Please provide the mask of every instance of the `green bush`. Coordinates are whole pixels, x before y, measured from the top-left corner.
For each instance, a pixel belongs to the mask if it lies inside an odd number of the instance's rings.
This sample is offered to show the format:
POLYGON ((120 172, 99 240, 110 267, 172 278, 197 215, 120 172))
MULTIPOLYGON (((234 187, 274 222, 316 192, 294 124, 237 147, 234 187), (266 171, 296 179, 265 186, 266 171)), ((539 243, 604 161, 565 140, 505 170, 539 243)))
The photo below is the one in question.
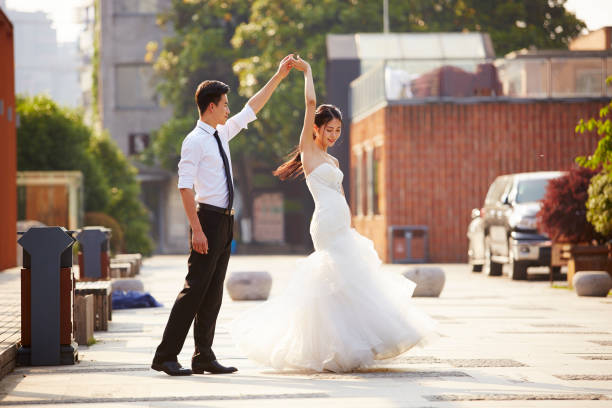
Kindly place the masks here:
MULTIPOLYGON (((600 109, 598 119, 592 118, 586 121, 582 119, 576 127, 576 132, 581 133, 596 131, 599 136, 601 136, 596 149, 591 156, 583 156, 576 158, 576 162, 582 166, 592 169, 601 169, 600 173, 592 178, 588 191, 589 197, 587 203, 587 219, 594 226, 596 231, 609 239, 612 239, 612 123, 611 119, 612 113, 612 101, 600 109)), ((612 76, 607 78, 606 83, 612 83, 612 76)))
POLYGON ((603 171, 592 178, 588 191, 589 197, 586 204, 587 210, 587 219, 594 227, 596 231, 605 237, 612 238, 612 172, 605 172, 603 171))
POLYGON ((17 101, 17 112, 20 118, 20 125, 17 131, 18 170, 79 170, 83 173, 85 211, 106 213, 120 224, 125 240, 125 249, 130 252, 139 252, 147 255, 152 252, 153 244, 149 236, 150 226, 146 209, 139 199, 140 186, 136 178, 137 171, 127 160, 113 141, 106 135, 96 136, 91 128, 86 125, 79 111, 59 106, 47 96, 40 95, 33 97, 19 97, 17 101))

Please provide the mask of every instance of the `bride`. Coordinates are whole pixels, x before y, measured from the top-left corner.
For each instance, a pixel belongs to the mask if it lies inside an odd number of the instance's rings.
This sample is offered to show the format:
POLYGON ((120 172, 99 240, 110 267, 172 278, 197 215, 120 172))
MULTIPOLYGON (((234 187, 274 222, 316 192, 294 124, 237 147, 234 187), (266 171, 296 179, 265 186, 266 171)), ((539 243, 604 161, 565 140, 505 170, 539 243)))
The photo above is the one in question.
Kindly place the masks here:
POLYGON ((371 365, 377 360, 392 358, 423 342, 424 337, 433 332, 435 322, 412 305, 410 300, 415 286, 413 282, 397 274, 380 270, 381 262, 371 242, 350 227, 351 217, 341 184, 343 177, 337 160, 326 152, 340 137, 342 118, 341 112, 334 105, 322 105, 316 108, 315 90, 310 65, 299 57, 293 63, 293 67, 304 72, 306 111, 299 144, 291 159, 280 166, 274 173, 282 180, 305 174, 306 182, 315 202, 315 208, 310 227, 315 252, 299 262, 290 283, 282 294, 248 311, 232 323, 231 332, 239 348, 250 358, 264 365, 278 369, 303 369, 321 371, 345 372, 371 365))

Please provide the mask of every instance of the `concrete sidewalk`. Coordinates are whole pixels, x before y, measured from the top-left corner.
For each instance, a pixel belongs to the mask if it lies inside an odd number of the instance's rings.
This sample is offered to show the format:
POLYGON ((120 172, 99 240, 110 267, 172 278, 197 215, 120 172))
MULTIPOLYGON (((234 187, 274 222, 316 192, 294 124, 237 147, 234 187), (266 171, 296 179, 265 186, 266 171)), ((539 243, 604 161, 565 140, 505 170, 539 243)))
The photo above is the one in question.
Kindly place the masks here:
MULTIPOLYGON (((423 349, 414 349, 394 360, 381 364, 373 369, 347 374, 292 372, 279 372, 259 366, 244 358, 234 346, 224 325, 255 302, 234 302, 226 297, 220 316, 214 348, 220 362, 239 367, 239 373, 223 376, 170 377, 149 369, 154 350, 159 341, 174 299, 181 287, 186 270, 186 256, 159 256, 145 261, 141 276, 147 289, 166 306, 162 308, 114 311, 109 332, 95 332, 98 343, 89 347, 79 347, 81 362, 75 366, 18 368, 0 382, 1 405, 39 405, 131 407, 228 407, 309 407, 313 406, 384 407, 612 407, 612 298, 579 298, 571 290, 550 288, 548 282, 513 282, 506 277, 496 278, 471 273, 467 265, 442 265, 447 274, 446 286, 440 298, 415 298, 414 302, 440 322, 441 340, 423 349)), ((233 256, 228 271, 268 270, 274 277, 272 297, 284 287, 299 256, 233 256)), ((188 366, 193 348, 191 333, 178 360, 188 366)), ((398 273, 406 266, 386 265, 385 270, 398 273)))

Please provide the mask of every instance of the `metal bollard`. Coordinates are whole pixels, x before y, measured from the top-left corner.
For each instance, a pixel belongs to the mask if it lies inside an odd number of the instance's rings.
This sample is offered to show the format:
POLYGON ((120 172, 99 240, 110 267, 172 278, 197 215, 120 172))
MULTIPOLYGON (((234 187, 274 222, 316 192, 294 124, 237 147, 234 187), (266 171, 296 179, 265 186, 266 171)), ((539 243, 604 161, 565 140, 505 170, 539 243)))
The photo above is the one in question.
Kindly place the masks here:
POLYGON ((111 229, 102 227, 85 227, 80 231, 76 237, 80 245, 79 258, 80 273, 79 280, 95 280, 106 280, 110 279, 110 245, 111 229))
POLYGON ((74 281, 72 274, 72 247, 74 240, 63 227, 34 227, 24 233, 18 242, 23 248, 24 261, 21 284, 22 294, 22 344, 17 353, 17 365, 51 365, 74 364, 78 359, 78 345, 73 341, 72 330, 72 316, 74 281))

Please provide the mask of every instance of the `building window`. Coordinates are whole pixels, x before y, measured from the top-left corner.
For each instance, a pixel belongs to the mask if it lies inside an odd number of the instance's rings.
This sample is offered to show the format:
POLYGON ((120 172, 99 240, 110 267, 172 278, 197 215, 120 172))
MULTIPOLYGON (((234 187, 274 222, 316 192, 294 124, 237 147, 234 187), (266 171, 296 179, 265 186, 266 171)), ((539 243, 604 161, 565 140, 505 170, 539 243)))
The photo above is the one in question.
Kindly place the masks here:
POLYGON ((355 167, 355 181, 353 190, 354 194, 354 211, 355 215, 363 215, 364 211, 363 206, 362 193, 363 189, 362 180, 363 179, 362 152, 361 151, 356 154, 355 167))
POLYGON ((360 193, 359 200, 362 204, 362 209, 360 214, 364 215, 368 214, 369 210, 368 204, 367 183, 368 174, 367 169, 367 161, 368 155, 363 153, 362 151, 360 163, 361 172, 361 176, 359 181, 361 185, 360 189, 360 193))
POLYGON ((129 155, 137 155, 142 153, 149 145, 149 133, 129 133, 129 155))
POLYGON ((155 91, 155 86, 152 81, 153 73, 153 68, 149 65, 144 64, 140 65, 120 65, 116 66, 116 104, 119 109, 149 109, 158 107, 157 97, 155 91))
POLYGON ((114 14, 154 14, 158 12, 157 0, 114 0, 114 14))
POLYGON ((3 115, 4 113, 4 102, 1 98, 0 100, 0 115, 3 115))
POLYGON ((373 214, 378 215, 381 213, 381 205, 380 201, 381 199, 381 195, 382 181, 384 180, 382 176, 382 168, 381 164, 382 158, 382 147, 378 146, 373 150, 372 169, 373 176, 372 179, 372 195, 373 214))
POLYGON ((9 122, 11 122, 13 119, 13 112, 12 107, 9 106, 7 109, 7 117, 9 122))
POLYGON ((366 199, 368 212, 367 213, 371 215, 373 213, 374 207, 373 203, 374 199, 374 189, 373 154, 373 150, 370 148, 366 150, 365 159, 366 157, 366 184, 367 188, 366 193, 366 199))

